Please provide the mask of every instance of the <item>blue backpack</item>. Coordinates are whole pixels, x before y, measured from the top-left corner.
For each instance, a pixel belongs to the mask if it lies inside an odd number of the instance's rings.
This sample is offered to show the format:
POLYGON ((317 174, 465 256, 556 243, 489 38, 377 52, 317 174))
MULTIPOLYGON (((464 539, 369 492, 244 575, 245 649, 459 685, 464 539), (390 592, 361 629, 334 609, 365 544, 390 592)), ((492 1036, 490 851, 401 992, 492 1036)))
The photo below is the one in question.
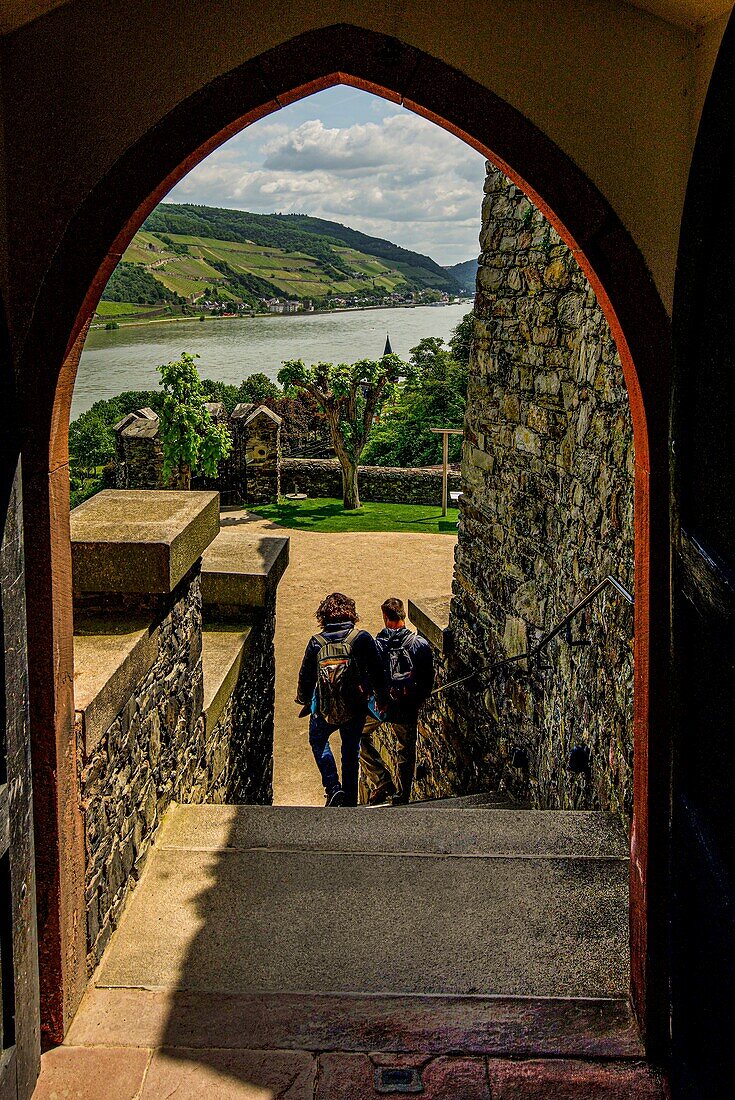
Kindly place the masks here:
POLYGON ((386 643, 388 690, 389 696, 393 702, 399 702, 411 697, 415 689, 415 671, 412 657, 409 651, 399 638, 391 638, 386 643))

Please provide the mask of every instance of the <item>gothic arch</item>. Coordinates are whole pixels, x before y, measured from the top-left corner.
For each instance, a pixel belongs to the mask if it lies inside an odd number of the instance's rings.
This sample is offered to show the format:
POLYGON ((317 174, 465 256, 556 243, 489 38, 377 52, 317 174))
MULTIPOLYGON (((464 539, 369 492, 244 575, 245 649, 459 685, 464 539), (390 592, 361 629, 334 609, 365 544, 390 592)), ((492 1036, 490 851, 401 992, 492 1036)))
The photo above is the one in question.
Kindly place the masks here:
POLYGON ((633 1002, 651 1050, 663 1043, 666 1025, 665 912, 669 768, 667 687, 669 614, 668 439, 670 331, 668 318, 639 250, 604 197, 563 152, 523 116, 489 90, 442 61, 390 37, 345 24, 310 31, 246 63, 198 90, 124 153, 79 207, 45 275, 23 350, 21 370, 25 425, 24 458, 27 547, 30 660, 36 673, 31 698, 32 730, 55 732, 38 748, 34 774, 37 836, 58 866, 47 866, 39 889, 45 1022, 50 1034, 59 1038, 84 986, 84 943, 73 917, 79 909, 79 825, 63 787, 75 781, 67 745, 73 723, 67 452, 68 417, 75 374, 88 322, 111 273, 142 220, 184 174, 226 139, 254 121, 288 103, 337 83, 349 84, 390 99, 450 130, 499 166, 543 210, 570 248, 593 286, 617 343, 629 394, 635 441, 636 609, 635 613, 634 816, 631 843, 631 930, 633 1002), (51 819, 37 807, 55 807, 51 819))

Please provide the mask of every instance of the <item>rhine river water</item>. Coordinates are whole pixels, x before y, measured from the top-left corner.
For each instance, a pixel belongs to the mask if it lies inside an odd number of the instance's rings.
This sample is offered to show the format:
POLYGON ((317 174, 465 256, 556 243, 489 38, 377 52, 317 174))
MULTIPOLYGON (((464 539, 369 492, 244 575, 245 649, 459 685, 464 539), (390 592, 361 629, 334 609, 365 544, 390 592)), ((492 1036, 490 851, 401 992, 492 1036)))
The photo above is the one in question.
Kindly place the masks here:
POLYGON ((353 362, 361 358, 378 358, 383 352, 387 333, 394 352, 405 359, 422 337, 440 337, 446 340, 463 316, 471 309, 470 301, 457 305, 383 309, 286 316, 265 316, 157 323, 111 330, 93 329, 88 336, 81 359, 73 396, 71 419, 90 408, 93 403, 128 390, 156 389, 158 384, 157 365, 178 358, 182 351, 199 354, 198 368, 200 376, 238 385, 248 375, 260 372, 275 380, 283 360, 301 358, 308 364, 319 361, 353 362))

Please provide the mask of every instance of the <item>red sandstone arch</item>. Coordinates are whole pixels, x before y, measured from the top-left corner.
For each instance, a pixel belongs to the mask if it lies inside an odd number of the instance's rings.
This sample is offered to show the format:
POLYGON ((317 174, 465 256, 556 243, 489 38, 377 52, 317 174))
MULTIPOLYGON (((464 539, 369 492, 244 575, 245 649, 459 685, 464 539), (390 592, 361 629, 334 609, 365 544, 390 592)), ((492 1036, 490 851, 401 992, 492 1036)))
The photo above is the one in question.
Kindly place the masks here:
POLYGON ((75 802, 76 780, 73 746, 72 637, 67 460, 68 418, 75 375, 88 323, 108 278, 142 220, 178 180, 213 149, 248 124, 290 102, 336 83, 351 84, 399 103, 456 134, 506 172, 543 211, 572 250, 594 288, 617 343, 629 394, 635 441, 635 538, 636 542, 634 819, 631 842, 631 932, 633 1001, 650 1051, 663 1049, 666 1030, 665 909, 669 768, 667 696, 669 607, 668 452, 670 333, 668 318, 639 250, 603 196, 558 147, 507 103, 459 71, 395 39, 347 24, 306 33, 214 80, 171 111, 120 158, 78 209, 46 273, 22 353, 21 379, 25 426, 24 461, 28 586, 29 653, 32 666, 31 723, 35 743, 34 768, 44 1029, 49 1038, 60 1038, 85 984, 81 824, 75 802))

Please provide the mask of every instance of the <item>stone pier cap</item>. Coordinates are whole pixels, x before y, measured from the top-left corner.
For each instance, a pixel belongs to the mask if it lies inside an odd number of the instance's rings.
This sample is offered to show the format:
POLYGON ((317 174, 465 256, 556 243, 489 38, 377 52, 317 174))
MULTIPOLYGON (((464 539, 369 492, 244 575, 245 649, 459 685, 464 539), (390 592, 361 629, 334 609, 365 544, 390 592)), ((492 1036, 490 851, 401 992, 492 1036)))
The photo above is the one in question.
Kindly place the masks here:
POLYGON ((72 570, 74 595, 108 593, 157 595, 170 593, 189 571, 217 535, 220 528, 218 493, 201 491, 104 490, 71 511, 72 570))
POLYGON ((452 596, 448 594, 434 597, 422 597, 408 600, 408 619, 416 628, 433 646, 441 654, 447 653, 451 646, 451 634, 449 628, 450 609, 452 596))
POLYGON ((224 527, 203 556, 202 567, 202 597, 205 610, 226 612, 228 608, 235 614, 248 609, 263 609, 275 592, 279 582, 289 563, 289 537, 249 537, 238 525, 230 527, 224 527))

